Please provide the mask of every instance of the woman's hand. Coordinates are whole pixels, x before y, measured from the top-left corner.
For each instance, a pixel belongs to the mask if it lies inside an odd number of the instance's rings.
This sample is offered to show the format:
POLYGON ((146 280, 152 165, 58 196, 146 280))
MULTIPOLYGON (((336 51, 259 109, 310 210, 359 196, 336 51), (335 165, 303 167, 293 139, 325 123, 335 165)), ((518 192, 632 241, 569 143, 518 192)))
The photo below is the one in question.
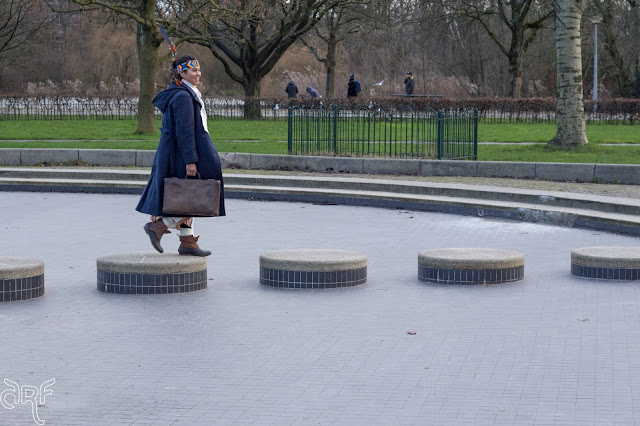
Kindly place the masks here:
POLYGON ((196 176, 197 172, 197 168, 195 163, 189 163, 191 164, 186 164, 186 175, 189 176, 196 176))

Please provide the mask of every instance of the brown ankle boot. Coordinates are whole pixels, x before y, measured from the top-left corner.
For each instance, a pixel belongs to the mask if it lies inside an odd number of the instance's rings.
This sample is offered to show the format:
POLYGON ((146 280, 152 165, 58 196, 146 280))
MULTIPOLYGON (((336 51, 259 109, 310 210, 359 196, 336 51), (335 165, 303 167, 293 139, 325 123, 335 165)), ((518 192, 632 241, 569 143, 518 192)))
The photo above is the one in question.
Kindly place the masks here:
POLYGON ((192 236, 180 236, 181 243, 178 249, 179 255, 188 255, 204 257, 210 255, 212 251, 200 249, 197 243, 199 237, 192 236))
POLYGON ((156 221, 150 222, 144 225, 145 232, 149 235, 150 241, 152 245, 158 252, 163 253, 163 249, 160 244, 160 241, 163 235, 170 233, 167 227, 161 219, 156 221))

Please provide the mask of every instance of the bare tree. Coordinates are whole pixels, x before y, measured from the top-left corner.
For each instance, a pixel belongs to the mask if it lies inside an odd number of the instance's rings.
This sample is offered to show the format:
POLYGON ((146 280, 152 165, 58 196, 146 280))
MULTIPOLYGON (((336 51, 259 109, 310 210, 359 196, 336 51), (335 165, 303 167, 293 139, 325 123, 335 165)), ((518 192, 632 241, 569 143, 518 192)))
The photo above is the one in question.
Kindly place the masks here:
POLYGON ((178 32, 185 40, 208 47, 214 56, 221 61, 227 74, 235 81, 242 85, 247 99, 245 106, 245 117, 252 119, 261 117, 259 105, 250 98, 260 95, 261 80, 269 73, 289 47, 302 35, 311 29, 323 15, 327 9, 335 5, 338 0, 223 0, 216 3, 216 10, 207 15, 201 15, 205 25, 204 29, 192 24, 190 32, 178 32))
POLYGON ((323 45, 323 49, 326 53, 322 55, 319 48, 315 46, 313 42, 305 38, 301 38, 302 43, 309 49, 316 59, 324 65, 326 75, 325 96, 333 99, 335 92, 336 66, 338 45, 345 40, 347 36, 358 33, 361 28, 361 22, 364 11, 360 4, 349 4, 345 1, 342 5, 329 9, 321 21, 321 23, 313 28, 315 38, 323 45))
POLYGON ((579 146, 588 144, 585 129, 582 82, 581 33, 581 21, 587 0, 555 0, 556 20, 557 93, 557 100, 556 121, 557 127, 556 136, 548 143, 565 147, 579 146))
MULTIPOLYGON (((171 20, 164 16, 167 12, 159 0, 59 0, 63 3, 74 4, 81 7, 77 9, 59 9, 54 4, 54 0, 45 0, 55 12, 80 12, 101 9, 131 20, 137 24, 137 50, 140 73, 140 87, 138 107, 138 125, 136 133, 156 133, 155 125, 154 108, 152 101, 155 91, 155 77, 159 64, 159 48, 164 40, 158 28, 158 23, 164 23, 169 31, 173 31, 177 23, 175 19, 171 20)), ((191 8, 194 13, 209 2, 201 0, 191 8)), ((188 21, 193 17, 188 14, 181 19, 188 21)))
MULTIPOLYGON (((2 0, 0 3, 0 87, 3 87, 4 73, 4 60, 7 56, 7 53, 36 41, 35 39, 37 34, 49 21, 49 17, 40 10, 40 4, 35 0, 2 0)), ((14 55, 14 62, 19 55, 14 55)), ((16 67, 15 61, 11 68, 16 67)))
POLYGON ((13 49, 15 49, 31 41, 36 33, 48 22, 48 18, 37 10, 39 5, 36 0, 3 0, 0 4, 0 55, 13 49))
POLYGON ((480 24, 484 30, 491 38, 508 60, 508 95, 512 97, 520 97, 522 90, 522 59, 524 54, 535 39, 537 32, 545 26, 545 22, 553 15, 553 8, 544 0, 489 0, 485 1, 473 0, 462 0, 455 2, 446 2, 455 13, 465 16, 480 24), (496 21, 507 27, 508 36, 506 40, 501 35, 496 26, 496 21))
POLYGON ((426 32, 418 31, 421 24, 428 28, 432 24, 432 20, 426 20, 424 15, 419 14, 420 0, 373 0, 360 3, 356 2, 352 9, 357 12, 360 27, 357 33, 350 34, 344 32, 343 50, 347 53, 345 66, 350 70, 356 70, 360 81, 384 81, 384 85, 375 85, 369 87, 369 93, 374 94, 390 93, 403 87, 403 80, 407 70, 415 71, 419 68, 414 66, 422 55, 421 46, 428 44, 431 40, 426 37, 426 32))
POLYGON ((56 7, 52 0, 45 0, 54 11, 63 13, 80 12, 101 9, 126 17, 137 23, 137 49, 140 72, 140 90, 138 106, 138 124, 136 133, 156 133, 155 124, 154 109, 152 101, 155 90, 155 76, 158 66, 158 51, 163 39, 158 29, 156 16, 157 0, 142 0, 138 1, 122 0, 63 0, 69 7, 73 4, 81 7, 79 9, 61 8, 56 7))

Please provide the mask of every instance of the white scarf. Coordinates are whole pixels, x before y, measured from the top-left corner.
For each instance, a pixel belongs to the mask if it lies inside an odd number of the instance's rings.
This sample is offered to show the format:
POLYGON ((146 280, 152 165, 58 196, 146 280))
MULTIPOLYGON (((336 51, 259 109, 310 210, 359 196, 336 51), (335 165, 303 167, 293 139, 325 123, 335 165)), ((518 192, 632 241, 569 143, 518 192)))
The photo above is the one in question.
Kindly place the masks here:
POLYGON ((204 130, 208 133, 207 118, 206 110, 205 107, 204 102, 202 98, 201 92, 192 84, 185 80, 182 80, 183 84, 187 85, 196 95, 199 103, 200 103, 201 107, 201 109, 200 113, 204 130))

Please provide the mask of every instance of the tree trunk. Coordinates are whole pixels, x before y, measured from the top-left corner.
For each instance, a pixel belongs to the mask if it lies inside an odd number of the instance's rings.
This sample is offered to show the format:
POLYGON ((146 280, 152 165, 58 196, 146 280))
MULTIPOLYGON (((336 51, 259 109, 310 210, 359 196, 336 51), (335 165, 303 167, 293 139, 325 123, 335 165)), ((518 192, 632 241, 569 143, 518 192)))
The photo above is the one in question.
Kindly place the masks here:
POLYGON ((252 120, 261 120, 261 113, 260 102, 258 98, 260 94, 260 86, 261 80, 258 76, 252 75, 245 75, 247 83, 243 85, 245 92, 244 115, 245 119, 252 120))
POLYGON ((521 98, 522 80, 522 43, 521 36, 514 34, 513 33, 511 45, 508 56, 508 74, 509 96, 515 98, 521 98))
POLYGON ((581 39, 580 26, 585 2, 581 0, 556 0, 556 45, 557 67, 557 105, 556 116, 557 132, 555 136, 549 143, 556 146, 571 147, 588 144, 585 131, 585 126, 582 85, 581 39))
POLYGON ((328 42, 327 47, 327 54, 325 63, 326 75, 326 80, 325 97, 329 99, 333 99, 335 94, 335 76, 336 58, 336 54, 337 46, 338 42, 334 33, 330 33, 328 42))
POLYGON ((509 92, 509 97, 516 98, 520 98, 522 95, 522 57, 519 52, 514 52, 512 56, 510 53, 509 60, 508 76, 509 92))
POLYGON ((140 69, 140 89, 138 105, 138 124, 136 133, 141 134, 152 134, 156 132, 155 124, 154 109, 152 102, 155 92, 155 79, 158 66, 158 49, 160 44, 156 38, 157 28, 139 24, 137 34, 137 50, 140 69))

